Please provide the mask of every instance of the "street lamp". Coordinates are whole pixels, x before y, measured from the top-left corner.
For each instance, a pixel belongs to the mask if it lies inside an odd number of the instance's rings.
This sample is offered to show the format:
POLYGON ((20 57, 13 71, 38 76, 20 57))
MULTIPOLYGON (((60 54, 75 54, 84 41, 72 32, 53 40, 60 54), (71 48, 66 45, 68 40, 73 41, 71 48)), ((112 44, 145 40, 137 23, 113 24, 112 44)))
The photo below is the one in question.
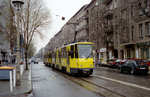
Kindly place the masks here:
POLYGON ((20 9, 24 3, 25 2, 23 2, 19 0, 13 0, 12 3, 16 9, 17 23, 17 63, 16 72, 17 70, 16 79, 17 77, 16 84, 18 86, 20 86, 20 38, 19 25, 19 15, 20 9))

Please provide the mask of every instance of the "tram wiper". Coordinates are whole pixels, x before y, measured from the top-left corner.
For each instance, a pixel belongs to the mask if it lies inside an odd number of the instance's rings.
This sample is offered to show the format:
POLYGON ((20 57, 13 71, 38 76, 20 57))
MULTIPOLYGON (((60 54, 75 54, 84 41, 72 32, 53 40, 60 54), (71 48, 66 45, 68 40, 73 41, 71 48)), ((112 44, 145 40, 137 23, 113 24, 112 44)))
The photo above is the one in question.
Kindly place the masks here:
POLYGON ((89 58, 92 53, 92 51, 86 58, 86 60, 89 58))

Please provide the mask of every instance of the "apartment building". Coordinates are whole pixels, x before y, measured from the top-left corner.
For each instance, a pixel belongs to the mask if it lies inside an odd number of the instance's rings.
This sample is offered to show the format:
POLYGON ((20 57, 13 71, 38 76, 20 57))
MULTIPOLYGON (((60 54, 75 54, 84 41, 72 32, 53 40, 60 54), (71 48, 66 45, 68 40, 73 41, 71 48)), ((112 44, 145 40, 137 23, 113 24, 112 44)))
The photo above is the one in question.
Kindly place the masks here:
POLYGON ((49 49, 50 47, 49 51, 50 50, 61 47, 61 46, 72 43, 77 42, 89 41, 89 37, 88 39, 89 34, 88 27, 89 29, 88 25, 88 21, 86 15, 87 15, 87 11, 86 13, 85 9, 87 5, 84 5, 77 13, 73 15, 61 29, 56 35, 52 38, 51 39, 48 44, 49 44, 49 49))
POLYGON ((106 58, 106 43, 102 41, 106 38, 111 38, 109 45, 108 51, 109 53, 109 58, 139 58, 150 59, 150 52, 149 43, 150 36, 149 38, 150 17, 148 17, 150 10, 149 12, 150 1, 148 0, 99 0, 92 0, 90 4, 88 5, 87 9, 89 13, 88 15, 89 19, 89 40, 93 42, 94 42, 94 46, 97 54, 98 59, 102 58, 102 57, 106 58), (112 33, 114 37, 110 37, 106 35, 104 39, 103 35, 105 32, 112 33), (141 4, 141 7, 138 5, 141 4), (147 13, 148 15, 145 14, 147 13))
POLYGON ((94 48, 97 59, 101 59, 102 58, 106 59, 106 55, 108 55, 110 59, 117 58, 135 58, 150 59, 150 1, 148 0, 91 0, 90 4, 83 6, 66 24, 62 27, 61 31, 56 34, 55 38, 51 39, 50 43, 54 45, 56 42, 57 46, 57 47, 62 45, 65 44, 71 43, 75 41, 89 41, 94 43, 94 48))
POLYGON ((150 25, 149 26, 150 18, 150 17, 146 16, 144 13, 145 10, 147 13, 149 9, 150 1, 148 0, 140 0, 142 1, 134 0, 118 0, 117 3, 117 7, 115 11, 114 12, 114 16, 113 18, 116 23, 117 28, 114 29, 114 48, 118 53, 118 57, 121 58, 135 58, 150 59, 150 54, 149 43, 150 39, 149 35, 150 29, 149 31, 150 25), (141 3, 144 10, 144 11, 140 8, 139 3, 141 3))
POLYGON ((5 32, 9 32, 9 28, 8 30, 7 27, 8 21, 6 21, 7 17, 5 16, 8 14, 3 12, 8 8, 7 4, 10 4, 8 2, 10 1, 8 0, 9 1, 3 0, 1 0, 0 3, 0 59, 1 61, 4 60, 2 61, 7 60, 10 62, 11 51, 9 37, 8 39, 8 34, 5 32))

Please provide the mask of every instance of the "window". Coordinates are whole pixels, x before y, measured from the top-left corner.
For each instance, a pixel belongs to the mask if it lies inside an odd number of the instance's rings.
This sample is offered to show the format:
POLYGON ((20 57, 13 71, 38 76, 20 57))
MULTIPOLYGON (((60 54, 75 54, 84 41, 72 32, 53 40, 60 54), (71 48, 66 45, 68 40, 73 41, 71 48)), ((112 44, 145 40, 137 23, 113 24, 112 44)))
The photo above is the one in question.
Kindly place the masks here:
POLYGON ((134 40, 134 26, 132 26, 131 29, 131 39, 134 40))
POLYGON ((114 8, 117 8, 117 0, 114 0, 114 8))
POLYGON ((146 22, 145 25, 146 35, 150 35, 150 23, 148 22, 146 22))
POLYGON ((130 49, 127 49, 127 58, 131 58, 131 54, 130 49))
POLYGON ((126 61, 125 64, 125 65, 129 65, 130 61, 126 61))
POLYGON ((78 53, 77 44, 75 44, 75 58, 78 58, 78 53))
POLYGON ((148 12, 149 11, 149 7, 148 0, 146 0, 144 1, 145 5, 145 12, 148 12))
POLYGON ((61 51, 58 51, 58 56, 60 64, 61 62, 61 51))
POLYGON ((135 7, 131 6, 131 17, 135 16, 134 15, 134 8, 135 7))
POLYGON ((141 7, 140 10, 139 15, 142 16, 143 14, 143 9, 141 7))
POLYGON ((135 62, 133 61, 130 62, 131 66, 135 66, 135 62))
POLYGON ((71 45, 71 54, 70 52, 71 58, 74 58, 74 45, 71 45))
POLYGON ((79 58, 92 58, 93 57, 92 54, 92 45, 88 44, 79 44, 78 47, 79 54, 79 58))
POLYGON ((127 9, 122 9, 121 11, 121 15, 122 19, 127 19, 127 11, 126 13, 127 9))
POLYGON ((140 37, 143 37, 143 24, 139 24, 139 27, 140 37))
POLYGON ((127 30, 126 32, 127 28, 125 27, 122 28, 123 39, 127 39, 127 30))
POLYGON ((111 1, 108 5, 110 10, 114 9, 113 8, 113 2, 111 1))

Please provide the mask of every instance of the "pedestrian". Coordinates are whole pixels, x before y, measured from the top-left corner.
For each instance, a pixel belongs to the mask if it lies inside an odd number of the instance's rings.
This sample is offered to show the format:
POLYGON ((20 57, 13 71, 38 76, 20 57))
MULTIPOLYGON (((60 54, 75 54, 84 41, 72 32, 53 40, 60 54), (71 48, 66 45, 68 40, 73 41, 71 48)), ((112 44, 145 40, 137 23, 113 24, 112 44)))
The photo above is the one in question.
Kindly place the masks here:
POLYGON ((0 59, 0 67, 2 62, 0 59))
POLYGON ((8 60, 5 60, 7 67, 8 65, 8 60))
POLYGON ((13 63, 13 58, 12 60, 12 65, 13 63))

